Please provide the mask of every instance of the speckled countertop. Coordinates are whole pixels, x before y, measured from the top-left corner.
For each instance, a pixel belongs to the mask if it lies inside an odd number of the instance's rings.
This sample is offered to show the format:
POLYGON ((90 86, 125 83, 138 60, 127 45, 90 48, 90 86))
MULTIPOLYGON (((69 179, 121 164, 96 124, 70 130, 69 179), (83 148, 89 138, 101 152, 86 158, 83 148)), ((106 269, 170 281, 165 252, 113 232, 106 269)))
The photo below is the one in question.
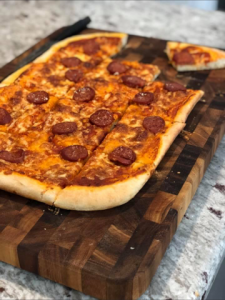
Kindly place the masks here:
MULTIPOLYGON (((92 17, 92 27, 106 29, 162 38, 179 40, 225 48, 225 14, 221 12, 211 12, 195 10, 179 5, 171 5, 149 1, 36 1, 1 1, 0 18, 0 65, 4 64, 59 27, 69 24, 87 15, 92 17)), ((225 139, 224 138, 209 166, 193 200, 170 245, 148 289, 140 299, 145 300, 176 299, 180 300, 201 299, 209 287, 216 273, 224 255, 225 244, 225 139), (210 211, 210 207, 221 211, 221 215, 217 215, 210 211)), ((0 299, 7 299, 94 299, 78 292, 0 262, 0 299)))

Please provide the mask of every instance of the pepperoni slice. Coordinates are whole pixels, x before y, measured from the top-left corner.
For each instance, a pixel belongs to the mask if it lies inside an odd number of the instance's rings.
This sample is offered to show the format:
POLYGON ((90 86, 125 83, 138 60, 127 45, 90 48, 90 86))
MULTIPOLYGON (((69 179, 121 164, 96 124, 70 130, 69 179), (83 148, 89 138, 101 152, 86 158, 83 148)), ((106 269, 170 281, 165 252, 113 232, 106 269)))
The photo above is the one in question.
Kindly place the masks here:
POLYGON ((181 51, 183 52, 178 52, 174 54, 172 59, 175 63, 179 65, 194 64, 195 62, 193 56, 187 51, 181 51))
POLYGON ((99 44, 95 41, 94 40, 90 40, 86 42, 83 46, 83 50, 85 54, 90 55, 97 53, 100 49, 100 48, 99 44))
POLYGON ((93 114, 90 117, 90 122, 95 125, 100 127, 104 127, 110 125, 114 120, 112 112, 111 112, 107 110, 102 109, 97 111, 93 114))
POLYGON ((25 156, 25 152, 21 149, 14 152, 6 151, 0 151, 0 159, 2 159, 9 162, 14 163, 22 163, 24 160, 25 156))
POLYGON ((80 70, 75 70, 69 69, 71 70, 66 71, 65 76, 67 80, 68 78, 68 80, 76 83, 80 81, 83 76, 83 72, 80 70))
POLYGON ((83 146, 79 145, 71 145, 73 146, 69 146, 62 149, 60 153, 62 158, 69 161, 74 162, 79 161, 77 160, 82 160, 88 157, 88 153, 87 149, 83 146))
POLYGON ((79 58, 75 57, 65 57, 67 58, 62 58, 61 61, 62 64, 66 67, 70 68, 75 67, 81 64, 82 61, 79 58))
POLYGON ((154 94, 150 92, 142 92, 137 94, 136 94, 132 101, 133 102, 139 104, 147 105, 151 104, 151 103, 154 99, 154 94))
POLYGON ((53 126, 52 128, 52 132, 55 134, 67 134, 72 133, 77 130, 77 126, 75 122, 61 122, 63 123, 58 123, 53 126))
POLYGON ((127 76, 122 76, 122 80, 124 84, 130 87, 135 88, 140 88, 144 87, 145 83, 145 82, 146 81, 141 78, 136 76, 132 76, 126 75, 127 76))
POLYGON ((146 117, 143 121, 143 127, 147 130, 155 134, 159 132, 163 129, 164 129, 165 125, 165 121, 160 117, 156 116, 152 116, 150 117, 146 117))
POLYGON ((178 91, 186 91, 186 88, 182 85, 178 83, 172 82, 167 82, 166 84, 165 82, 164 89, 167 89, 165 90, 173 92, 178 91))
POLYGON ((47 92, 43 91, 35 91, 37 92, 32 92, 27 95, 27 99, 30 103, 37 104, 44 104, 44 103, 48 102, 49 98, 49 94, 47 92))
POLYGON ((110 161, 117 163, 119 163, 126 166, 130 165, 136 160, 136 156, 135 152, 131 149, 127 147, 121 146, 119 146, 110 153, 109 153, 108 157, 110 161))
POLYGON ((4 125, 10 123, 12 119, 10 115, 5 109, 1 108, 0 109, 0 125, 4 125))
POLYGON ((108 70, 110 74, 115 75, 121 74, 127 71, 128 68, 124 65, 118 61, 113 61, 107 66, 107 70, 108 70))
POLYGON ((85 87, 81 88, 76 91, 75 92, 73 96, 73 99, 77 101, 86 102, 93 100, 95 96, 95 91, 90 87, 85 87))

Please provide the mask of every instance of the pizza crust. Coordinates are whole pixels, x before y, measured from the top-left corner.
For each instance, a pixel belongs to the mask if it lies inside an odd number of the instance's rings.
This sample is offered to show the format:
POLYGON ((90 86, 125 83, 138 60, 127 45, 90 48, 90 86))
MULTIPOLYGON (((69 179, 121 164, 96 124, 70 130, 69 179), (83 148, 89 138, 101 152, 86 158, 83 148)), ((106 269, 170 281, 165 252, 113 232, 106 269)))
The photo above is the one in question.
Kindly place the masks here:
POLYGON ((177 69, 179 72, 192 71, 208 70, 217 69, 221 69, 225 67, 225 59, 219 59, 219 60, 211 62, 207 64, 203 65, 178 65, 178 66, 173 63, 172 62, 173 67, 177 69))
POLYGON ((224 68, 225 66, 225 51, 220 50, 213 48, 198 45, 188 44, 190 43, 172 42, 167 42, 167 45, 165 51, 170 61, 174 68, 181 72, 188 71, 208 70, 224 68), (170 50, 178 47, 182 44, 182 48, 190 46, 195 46, 200 47, 204 51, 209 52, 214 56, 213 58, 214 60, 206 64, 183 65, 176 65, 172 60, 172 55, 170 50))
POLYGON ((55 44, 47 51, 42 55, 40 56, 35 60, 33 61, 36 63, 46 62, 51 56, 61 48, 66 46, 70 43, 76 41, 85 39, 89 39, 97 37, 112 37, 121 38, 122 42, 121 46, 122 47, 118 48, 118 51, 127 44, 128 35, 124 33, 115 33, 103 32, 101 33, 96 33, 80 35, 70 37, 59 42, 55 44))
POLYGON ((57 207, 70 210, 89 211, 104 210, 119 206, 124 204, 133 198, 149 179, 154 170, 152 170, 126 180, 122 181, 112 184, 99 187, 81 186, 71 186, 67 187, 60 191, 53 206, 57 207))
POLYGON ((8 85, 12 84, 17 78, 31 66, 31 64, 31 63, 24 66, 15 72, 10 75, 1 82, 1 84, 8 85))
POLYGON ((170 147, 178 135, 183 129, 186 125, 185 123, 173 123, 168 129, 160 138, 160 146, 158 151, 157 156, 154 161, 155 168, 156 167, 157 167, 170 147))
POLYGON ((179 109, 177 114, 174 120, 174 122, 178 122, 185 123, 189 115, 197 103, 202 97, 204 94, 205 93, 201 90, 197 90, 199 91, 195 91, 195 95, 191 97, 191 99, 179 109))
POLYGON ((9 192, 20 195, 27 198, 39 201, 45 203, 49 205, 53 205, 57 195, 61 190, 61 188, 57 186, 51 186, 45 183, 42 183, 39 181, 24 175, 14 172, 10 174, 4 174, 4 172, 0 172, 0 189, 2 189, 9 192))

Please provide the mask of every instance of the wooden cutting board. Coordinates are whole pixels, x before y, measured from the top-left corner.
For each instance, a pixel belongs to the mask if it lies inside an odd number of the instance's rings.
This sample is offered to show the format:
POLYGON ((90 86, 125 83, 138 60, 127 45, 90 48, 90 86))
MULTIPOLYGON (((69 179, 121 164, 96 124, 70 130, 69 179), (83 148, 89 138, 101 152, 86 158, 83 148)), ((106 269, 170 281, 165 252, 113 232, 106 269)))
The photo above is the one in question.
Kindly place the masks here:
MULTIPOLYGON (((205 96, 196 106, 189 117, 184 131, 177 137, 152 177, 138 194, 127 204, 110 210, 97 212, 81 212, 60 210, 57 216, 55 211, 50 211, 46 205, 0 190, 0 260, 28 271, 32 272, 100 299, 114 300, 121 299, 128 300, 138 298, 147 288, 172 238, 198 187, 206 169, 216 150, 225 132, 225 69, 220 70, 178 73, 169 64, 164 52, 166 41, 162 40, 134 36, 130 35, 127 46, 117 57, 129 60, 136 60, 146 63, 152 63, 158 65, 161 70, 160 80, 176 81, 185 84, 188 88, 205 90, 205 96)), ((12 72, 24 57, 40 44, 46 42, 48 37, 0 70, 0 78, 4 78, 10 71, 12 72)), ((85 30, 89 32, 94 30, 85 30)))

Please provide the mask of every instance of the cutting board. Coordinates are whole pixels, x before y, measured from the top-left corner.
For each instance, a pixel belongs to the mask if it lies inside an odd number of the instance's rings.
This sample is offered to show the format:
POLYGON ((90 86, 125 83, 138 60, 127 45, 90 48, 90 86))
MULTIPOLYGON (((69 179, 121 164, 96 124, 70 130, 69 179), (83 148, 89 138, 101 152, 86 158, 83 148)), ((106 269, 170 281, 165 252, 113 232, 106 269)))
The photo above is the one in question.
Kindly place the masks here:
MULTIPOLYGON (((178 226, 181 221, 225 132, 225 69, 220 70, 177 73, 169 64, 164 52, 166 41, 157 39, 141 37, 130 35, 127 46, 116 57, 128 60, 137 60, 144 63, 152 63, 158 65, 161 70, 160 80, 176 81, 185 84, 188 88, 205 90, 205 96, 196 106, 188 118, 186 127, 174 142, 151 178, 136 196, 127 204, 110 210, 97 212, 82 212, 59 210, 54 210, 41 203, 2 191, 0 191, 0 260, 28 271, 32 272, 100 299, 115 300, 126 300, 137 299, 147 288, 178 226)), ((4 78, 8 73, 13 72, 23 58, 31 52, 40 44, 45 43, 50 37, 45 39, 1 69, 0 78, 4 78)), ((85 30, 90 33, 95 30, 85 30)))

